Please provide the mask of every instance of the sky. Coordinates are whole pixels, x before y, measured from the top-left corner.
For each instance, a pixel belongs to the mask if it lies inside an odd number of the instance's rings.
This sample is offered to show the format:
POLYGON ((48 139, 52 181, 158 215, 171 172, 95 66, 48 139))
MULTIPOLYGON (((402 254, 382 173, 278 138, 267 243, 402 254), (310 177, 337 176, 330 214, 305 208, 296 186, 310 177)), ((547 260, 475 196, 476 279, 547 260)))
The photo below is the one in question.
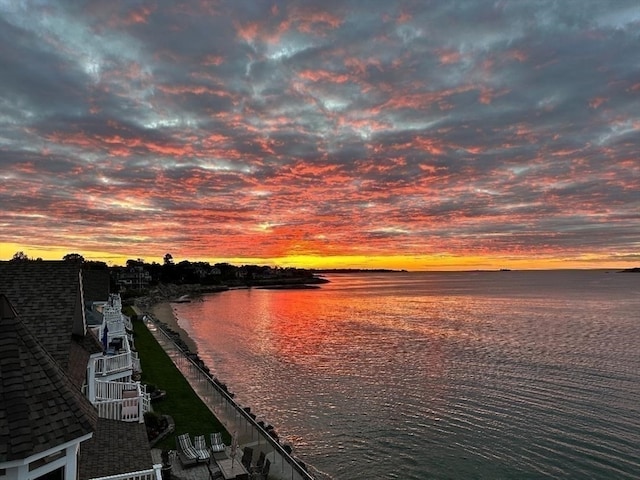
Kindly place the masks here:
POLYGON ((179 260, 313 267, 396 268, 423 270, 494 268, 603 268, 640 266, 640 3, 636 0, 490 0, 404 1, 374 0, 306 2, 222 0, 94 1, 0 0, 0 259, 9 259, 19 250, 33 258, 58 259, 71 252, 112 264, 124 264, 127 258, 161 262, 167 252, 179 260))

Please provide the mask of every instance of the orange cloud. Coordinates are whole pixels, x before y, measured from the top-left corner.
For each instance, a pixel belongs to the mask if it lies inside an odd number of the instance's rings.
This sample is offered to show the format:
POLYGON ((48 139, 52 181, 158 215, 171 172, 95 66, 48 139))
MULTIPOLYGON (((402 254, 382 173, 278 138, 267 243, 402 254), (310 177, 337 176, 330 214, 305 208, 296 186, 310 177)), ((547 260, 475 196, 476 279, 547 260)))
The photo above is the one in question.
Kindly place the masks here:
POLYGON ((331 13, 323 10, 303 9, 296 7, 289 11, 289 15, 296 24, 299 31, 304 33, 320 35, 325 35, 329 30, 333 30, 341 26, 343 22, 342 18, 336 14, 331 13))
POLYGON ((333 83, 345 83, 350 81, 350 76, 343 74, 335 74, 332 72, 320 70, 304 70, 300 72, 299 71, 298 76, 303 79, 315 82, 325 81, 333 83))

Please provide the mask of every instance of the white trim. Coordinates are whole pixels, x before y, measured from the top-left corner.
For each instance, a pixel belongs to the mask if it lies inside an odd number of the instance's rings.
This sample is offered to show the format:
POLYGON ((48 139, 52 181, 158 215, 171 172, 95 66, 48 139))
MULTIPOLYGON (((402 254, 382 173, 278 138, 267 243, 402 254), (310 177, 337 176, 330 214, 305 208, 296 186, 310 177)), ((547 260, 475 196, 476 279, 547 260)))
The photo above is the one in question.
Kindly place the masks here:
POLYGON ((162 464, 154 464, 151 469, 143 470, 144 471, 131 472, 102 477, 95 477, 89 480, 162 480, 161 471, 162 464))
POLYGON ((57 446, 42 452, 30 456, 23 459, 4 462, 0 462, 0 468, 9 469, 27 465, 31 463, 60 451, 68 449, 69 447, 78 446, 82 442, 91 439, 93 435, 93 431, 89 433, 70 441, 57 445, 57 446))

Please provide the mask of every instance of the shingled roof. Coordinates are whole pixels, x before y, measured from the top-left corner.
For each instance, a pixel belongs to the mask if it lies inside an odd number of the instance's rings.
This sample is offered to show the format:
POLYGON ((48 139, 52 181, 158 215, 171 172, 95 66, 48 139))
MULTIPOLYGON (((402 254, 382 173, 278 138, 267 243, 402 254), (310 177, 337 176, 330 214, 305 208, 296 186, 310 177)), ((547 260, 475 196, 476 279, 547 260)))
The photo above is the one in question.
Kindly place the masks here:
POLYGON ((0 293, 0 462, 19 460, 82 437, 94 431, 97 424, 97 413, 92 405, 72 383, 66 374, 36 338, 34 334, 22 320, 6 296, 0 293))
POLYGON ((131 423, 101 418, 98 421, 98 427, 92 439, 83 444, 80 453, 78 478, 80 480, 146 470, 152 468, 153 464, 145 424, 141 423, 131 423))
MULTIPOLYGON (((102 348, 95 336, 88 334, 84 323, 82 298, 81 264, 77 262, 55 261, 10 261, 0 263, 0 292, 6 295, 24 322, 52 356, 66 372, 71 373, 77 368, 86 369, 89 354, 100 352, 102 348)), ((71 376, 81 378, 82 372, 78 371, 77 375, 71 376)))

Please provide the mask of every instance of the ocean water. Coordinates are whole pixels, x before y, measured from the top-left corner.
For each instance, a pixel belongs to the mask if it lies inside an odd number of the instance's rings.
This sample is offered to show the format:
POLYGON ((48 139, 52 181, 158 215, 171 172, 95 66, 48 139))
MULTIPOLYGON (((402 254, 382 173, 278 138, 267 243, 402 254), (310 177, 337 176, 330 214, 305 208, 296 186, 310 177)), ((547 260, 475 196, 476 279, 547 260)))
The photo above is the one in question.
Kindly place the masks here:
POLYGON ((514 272, 407 273, 327 275, 332 282, 314 290, 275 290, 241 289, 206 296, 203 301, 173 305, 180 324, 198 344, 200 357, 234 393, 239 402, 276 427, 281 440, 292 443, 295 454, 315 469, 334 479, 640 479, 640 274, 607 271, 514 272))

